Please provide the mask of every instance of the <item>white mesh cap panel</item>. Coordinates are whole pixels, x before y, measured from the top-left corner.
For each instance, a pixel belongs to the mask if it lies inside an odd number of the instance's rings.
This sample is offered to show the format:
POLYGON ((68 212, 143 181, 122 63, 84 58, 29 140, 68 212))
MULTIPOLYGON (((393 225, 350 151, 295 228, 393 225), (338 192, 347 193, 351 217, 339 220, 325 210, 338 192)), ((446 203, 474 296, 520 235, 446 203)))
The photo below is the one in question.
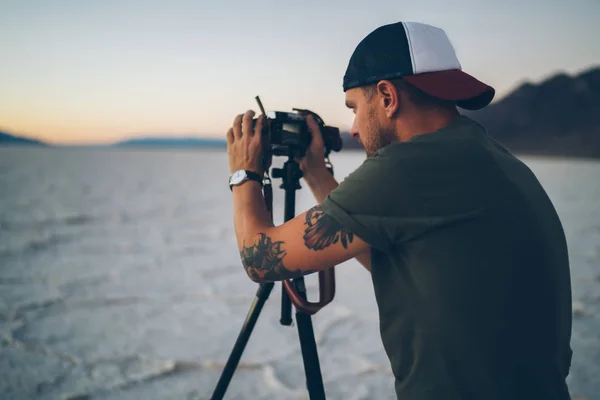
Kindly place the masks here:
POLYGON ((415 22, 403 22, 409 45, 413 67, 413 73, 416 74, 454 69, 462 69, 457 57, 455 51, 446 34, 442 29, 432 26, 415 22))

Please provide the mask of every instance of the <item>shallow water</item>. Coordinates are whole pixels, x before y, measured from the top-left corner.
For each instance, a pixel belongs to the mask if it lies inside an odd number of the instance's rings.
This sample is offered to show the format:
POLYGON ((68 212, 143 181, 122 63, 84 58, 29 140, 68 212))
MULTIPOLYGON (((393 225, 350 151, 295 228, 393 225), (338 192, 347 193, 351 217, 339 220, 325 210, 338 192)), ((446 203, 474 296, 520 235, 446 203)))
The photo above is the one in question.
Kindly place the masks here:
MULTIPOLYGON (((241 268, 233 231, 231 194, 227 186, 227 157, 223 151, 147 151, 84 149, 0 148, 0 399, 104 398, 109 399, 209 399, 255 295, 257 285, 249 280, 241 268)), ((563 221, 570 249, 574 302, 573 341, 574 359, 568 382, 574 399, 600 399, 600 178, 600 161, 537 158, 523 158, 545 186, 563 221)), ((312 317, 327 399, 395 399, 390 368, 379 338, 377 310, 369 274, 354 260, 336 267, 336 297, 332 303, 312 317)), ((227 392, 227 399, 307 399, 297 328, 279 325, 281 285, 277 284, 263 310, 227 392)), ((339 181, 362 162, 362 153, 348 152, 331 156, 339 181)), ((304 211, 315 203, 307 187, 297 193, 296 212, 304 211)), ((283 191, 275 187, 275 223, 283 221, 283 191)), ((310 299, 318 298, 316 277, 306 277, 310 299)))

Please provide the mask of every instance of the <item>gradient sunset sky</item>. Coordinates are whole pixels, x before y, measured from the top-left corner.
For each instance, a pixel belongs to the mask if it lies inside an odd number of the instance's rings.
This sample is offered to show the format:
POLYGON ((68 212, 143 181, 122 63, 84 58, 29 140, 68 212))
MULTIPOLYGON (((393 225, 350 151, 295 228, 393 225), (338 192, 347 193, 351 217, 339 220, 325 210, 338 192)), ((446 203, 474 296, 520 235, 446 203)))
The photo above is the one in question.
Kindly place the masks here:
POLYGON ((600 0, 494 0, 298 1, 236 1, 31 0, 0 0, 0 130, 36 137, 54 143, 105 143, 128 137, 147 135, 223 137, 236 114, 252 109, 258 111, 254 97, 259 94, 267 110, 291 111, 292 107, 309 108, 319 113, 328 124, 346 128, 352 123, 352 113, 345 108, 342 80, 349 58, 359 41, 378 26, 402 20, 424 22, 442 27, 450 37, 464 70, 496 88, 498 99, 526 80, 536 83, 558 72, 576 74, 600 63, 600 0))

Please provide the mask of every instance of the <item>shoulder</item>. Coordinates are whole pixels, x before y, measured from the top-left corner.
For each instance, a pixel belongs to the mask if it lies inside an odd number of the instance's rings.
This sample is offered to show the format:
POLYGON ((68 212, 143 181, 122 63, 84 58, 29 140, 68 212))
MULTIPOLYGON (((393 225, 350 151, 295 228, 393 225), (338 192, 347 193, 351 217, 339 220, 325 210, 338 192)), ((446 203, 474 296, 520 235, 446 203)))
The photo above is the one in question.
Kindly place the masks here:
POLYGON ((359 167, 342 179, 338 187, 330 193, 330 197, 337 200, 344 199, 344 203, 351 202, 361 202, 386 190, 391 182, 398 182, 400 178, 399 174, 400 170, 399 165, 401 163, 400 159, 392 154, 385 154, 381 153, 365 159, 359 167))
POLYGON ((420 171, 425 172, 429 171, 439 173, 439 169, 444 169, 473 161, 480 162, 481 157, 485 157, 491 140, 486 131, 481 125, 465 116, 461 115, 446 127, 433 132, 418 135, 405 142, 394 143, 380 150, 380 155, 391 160, 409 170, 415 172, 420 171))

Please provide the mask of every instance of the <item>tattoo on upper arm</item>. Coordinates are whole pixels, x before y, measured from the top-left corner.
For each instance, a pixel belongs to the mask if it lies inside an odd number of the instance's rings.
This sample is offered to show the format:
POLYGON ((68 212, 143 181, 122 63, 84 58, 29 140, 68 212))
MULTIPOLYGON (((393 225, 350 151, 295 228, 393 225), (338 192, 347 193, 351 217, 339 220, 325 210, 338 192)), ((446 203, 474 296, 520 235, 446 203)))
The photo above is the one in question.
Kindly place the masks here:
POLYGON ((349 243, 353 241, 354 236, 352 232, 346 230, 335 220, 326 214, 319 204, 307 211, 305 224, 306 226, 304 237, 305 246, 316 251, 324 249, 341 241, 342 245, 347 249, 349 243))
POLYGON ((273 242, 271 238, 263 233, 259 233, 256 238, 254 244, 250 246, 243 244, 243 248, 240 253, 244 267, 253 281, 276 281, 284 279, 291 279, 314 272, 315 271, 303 271, 299 269, 295 271, 288 270, 283 264, 283 259, 286 254, 286 250, 282 249, 283 241, 279 241, 273 242))
MULTIPOLYGON (((294 271, 287 269, 282 262, 286 254, 283 241, 274 241, 264 233, 259 233, 256 237, 254 243, 247 247, 244 241, 240 255, 245 269, 253 281, 275 281, 295 278, 315 272, 318 270, 303 270, 299 269, 294 271)), ((345 229, 336 221, 327 215, 319 204, 307 211, 305 223, 306 227, 303 238, 306 247, 315 251, 322 250, 341 241, 342 246, 347 249, 354 237, 353 233, 345 229)))

